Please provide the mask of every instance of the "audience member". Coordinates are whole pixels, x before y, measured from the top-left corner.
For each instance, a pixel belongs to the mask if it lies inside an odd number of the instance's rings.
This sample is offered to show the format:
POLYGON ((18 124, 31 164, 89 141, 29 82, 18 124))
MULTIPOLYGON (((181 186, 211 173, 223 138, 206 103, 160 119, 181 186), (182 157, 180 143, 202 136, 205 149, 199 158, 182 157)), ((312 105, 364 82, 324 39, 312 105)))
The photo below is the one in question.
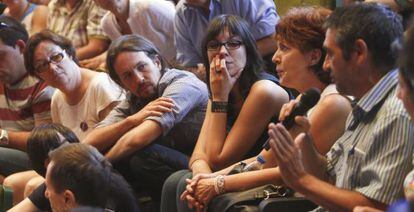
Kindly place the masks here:
POLYGON ((249 29, 249 24, 239 17, 232 15, 220 15, 211 21, 203 43, 203 52, 204 64, 207 68, 207 74, 211 98, 201 132, 189 164, 192 173, 186 170, 178 172, 171 176, 164 185, 161 211, 187 210, 186 202, 176 201, 183 190, 177 190, 177 184, 185 183, 185 179, 193 175, 209 173, 226 167, 236 162, 258 154, 267 138, 266 127, 274 116, 278 114, 282 105, 288 101, 289 97, 286 91, 278 85, 277 79, 263 71, 263 61, 256 48, 255 40, 249 29), (269 108, 267 111, 262 108, 269 108))
MULTIPOLYGON (((404 177, 413 167, 413 143, 414 129, 409 116, 402 104, 396 97, 397 89, 397 70, 395 70, 396 54, 391 49, 391 43, 402 35, 403 30, 400 17, 384 5, 371 4, 356 4, 342 8, 337 8, 328 19, 326 23, 327 31, 324 45, 327 50, 324 68, 331 69, 338 91, 343 94, 355 96, 357 102, 347 120, 345 133, 339 138, 328 153, 326 158, 316 152, 313 147, 308 136, 303 133, 296 137, 294 141, 283 126, 279 124, 269 126, 270 143, 278 164, 284 183, 302 194, 307 198, 321 206, 318 211, 328 210, 333 211, 352 210, 357 205, 373 207, 379 209, 385 209, 388 204, 403 196, 402 182, 404 177)), ((302 126, 309 124, 304 117, 296 117, 297 123, 302 126)))
POLYGON ((29 75, 24 65, 23 52, 25 48, 28 37, 27 32, 22 25, 12 18, 5 16, 0 16, 0 108, 0 146, 0 175, 7 176, 13 173, 29 169, 28 163, 29 161, 26 153, 22 152, 26 150, 27 139, 32 129, 41 124, 51 122, 50 111, 50 102, 54 89, 48 86, 42 81, 36 77, 29 75))
MULTIPOLYGON (((49 85, 57 89, 52 98, 51 107, 52 119, 54 123, 62 124, 72 130, 81 141, 92 130, 95 125, 104 119, 107 115, 124 97, 122 89, 115 83, 110 78, 108 74, 95 72, 87 69, 80 68, 75 54, 75 50, 68 39, 49 31, 43 31, 32 36, 27 43, 26 49, 24 55, 26 68, 30 74, 37 76, 49 85)), ((15 202, 20 202, 23 198, 23 194, 27 181, 36 178, 37 174, 33 171, 20 172, 6 178, 4 184, 13 188, 15 195, 15 202)))
POLYGON ((187 166, 189 157, 194 147, 204 117, 208 99, 208 93, 206 85, 189 72, 166 68, 166 62, 155 46, 149 40, 137 35, 125 35, 115 40, 111 45, 108 51, 107 63, 110 75, 113 80, 128 90, 127 99, 119 104, 86 138, 85 142, 97 147, 101 151, 106 152, 106 158, 113 163, 124 159, 130 163, 132 173, 142 186, 151 194, 155 201, 158 201, 163 182, 170 174, 187 166))
POLYGON ((270 62, 271 57, 276 50, 276 45, 274 41, 275 30, 275 26, 279 18, 276 12, 275 4, 273 0, 185 0, 181 0, 178 4, 174 24, 174 38, 177 51, 177 59, 183 66, 200 75, 204 74, 204 69, 198 64, 203 62, 202 58, 204 53, 202 47, 202 40, 204 37, 210 21, 215 17, 222 14, 230 14, 237 15, 245 19, 248 23, 252 33, 257 43, 257 48, 260 54, 264 57, 268 56, 270 62))
MULTIPOLYGON (((402 102, 410 117, 412 122, 414 119, 414 64, 412 60, 414 53, 414 22, 412 22, 406 32, 405 31, 404 40, 402 47, 399 42, 394 45, 394 47, 402 48, 400 51, 398 60, 399 64, 399 85, 397 92, 397 96, 402 102)), ((394 211, 409 212, 412 204, 412 199, 408 199, 410 195, 411 191, 405 191, 405 196, 408 201, 398 201, 393 204, 387 211, 394 211)), ((359 206, 354 208, 353 212, 377 212, 383 210, 378 210, 373 208, 367 207, 363 207, 359 206)), ((408 178, 410 174, 406 176, 408 178)), ((409 187, 408 189, 413 189, 409 187)), ((402 185, 398 185, 401 187, 402 185)))
POLYGON ((79 67, 74 48, 69 40, 50 31, 44 31, 34 35, 29 39, 25 53, 25 65, 30 74, 34 75, 42 79, 49 85, 57 89, 52 98, 51 106, 52 118, 53 122, 62 124, 72 130, 76 135, 82 141, 94 127, 98 123, 104 119, 120 101, 124 99, 123 90, 115 83, 111 79, 108 74, 95 72, 84 68, 79 67))
POLYGON ((128 184, 119 174, 115 173, 110 164, 95 148, 85 144, 67 144, 49 153, 50 162, 47 168, 45 184, 46 188, 45 194, 51 205, 52 211, 69 211, 80 206, 84 206, 98 208, 108 208, 117 211, 139 211, 137 202, 128 184))
POLYGON ((82 60, 92 58, 106 51, 109 45, 109 40, 104 34, 100 26, 100 22, 106 11, 100 8, 91 0, 51 0, 48 5, 49 12, 48 15, 48 29, 60 35, 65 37, 73 42, 73 45, 76 49, 76 55, 79 60, 82 60))
MULTIPOLYGON (((78 143, 79 141, 75 134, 69 129, 62 125, 52 123, 54 124, 45 124, 34 128, 27 142, 27 152, 29 156, 32 167, 38 175, 44 177, 46 173, 46 168, 49 152, 57 148, 63 144, 70 143, 78 143)), ((45 186, 43 185, 38 188, 34 194, 12 209, 11 211, 24 211, 43 210, 50 211, 50 205, 44 196, 45 186)), ((22 174, 14 180, 22 180, 24 184, 33 176, 29 172, 29 179, 24 175, 22 174)), ((16 190, 12 186, 14 198, 15 203, 21 202, 15 200, 21 198, 21 197, 15 195, 24 195, 21 193, 16 193, 16 190)), ((44 179, 42 180, 38 185, 43 183, 44 179)))
POLYGON ((31 35, 44 29, 47 27, 47 11, 48 13, 47 7, 43 6, 39 6, 31 3, 26 0, 2 0, 7 6, 3 14, 9 16, 19 21, 24 25, 29 35, 31 35))
MULTIPOLYGON (((129 34, 135 34, 140 35, 150 40, 160 51, 160 53, 164 55, 169 63, 175 64, 176 49, 174 45, 173 38, 174 30, 173 23, 175 12, 175 7, 173 3, 165 0, 123 0, 119 1, 115 0, 94 0, 94 2, 104 9, 109 11, 103 18, 101 21, 102 28, 106 35, 112 40, 114 40, 122 35, 129 34)), ((95 68, 99 66, 102 67, 106 58, 106 52, 99 56, 88 60, 82 61, 81 66, 95 68)))
MULTIPOLYGON (((322 90, 321 97, 319 101, 308 113, 312 127, 310 133, 317 143, 314 144, 320 153, 325 154, 337 139, 341 136, 344 131, 346 118, 351 110, 350 102, 344 97, 338 94, 335 87, 332 83, 329 71, 323 71, 322 66, 326 53, 322 47, 325 36, 325 31, 322 26, 332 11, 322 8, 307 7, 303 8, 294 8, 288 11, 286 15, 282 17, 276 28, 278 48, 273 58, 274 62, 276 63, 281 85, 298 90, 302 93, 311 88, 317 88, 322 90)), ((265 158, 266 162, 265 169, 260 171, 249 173, 244 173, 225 176, 234 166, 221 170, 210 175, 198 175, 188 182, 190 186, 182 197, 185 200, 190 199, 189 204, 193 204, 197 205, 193 200, 197 200, 201 205, 206 206, 212 198, 220 194, 215 191, 215 178, 223 174, 224 184, 222 191, 227 192, 241 191, 266 184, 281 184, 281 178, 276 168, 266 168, 276 166, 271 152, 263 150, 260 154, 265 158)), ((282 107, 279 120, 283 120, 286 115, 298 101, 299 97, 282 107)), ((215 199, 215 204, 208 207, 213 210, 214 205, 222 205, 223 200, 219 199, 215 199)), ((294 134, 297 129, 292 129, 289 133, 294 134)), ((252 159, 245 162, 254 161, 252 159)))

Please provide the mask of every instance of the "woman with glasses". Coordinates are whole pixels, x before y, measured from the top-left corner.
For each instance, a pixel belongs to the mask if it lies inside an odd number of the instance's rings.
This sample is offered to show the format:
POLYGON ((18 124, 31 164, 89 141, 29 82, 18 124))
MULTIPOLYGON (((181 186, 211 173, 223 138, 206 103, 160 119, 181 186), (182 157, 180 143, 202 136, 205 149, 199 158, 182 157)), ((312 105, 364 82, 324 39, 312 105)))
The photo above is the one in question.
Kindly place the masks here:
MULTIPOLYGON (((308 113, 312 127, 310 133, 314 139, 317 150, 322 153, 325 154, 344 131, 345 121, 351 109, 351 105, 347 98, 339 95, 330 78, 330 71, 324 71, 322 66, 324 62, 325 52, 322 47, 325 35, 323 24, 331 12, 327 9, 312 7, 306 7, 302 8, 293 8, 281 19, 276 28, 276 37, 278 48, 272 60, 278 65, 276 70, 279 75, 281 85, 297 90, 302 93, 311 88, 316 88, 322 91, 320 101, 308 113)), ((191 205, 196 206, 206 206, 211 199, 223 193, 240 191, 271 183, 278 184, 282 183, 281 178, 278 174, 277 168, 270 168, 276 166, 272 154, 264 150, 259 154, 266 158, 265 169, 259 171, 243 173, 227 176, 226 175, 233 166, 227 168, 210 175, 200 175, 194 179, 190 187, 186 192, 187 197, 182 196, 183 199, 188 199, 191 205), (221 186, 216 183, 219 178, 222 182, 222 189, 214 189, 221 186)), ((290 113, 295 104, 298 104, 300 97, 283 106, 279 116, 279 120, 285 119, 286 115, 290 113)), ((220 197, 215 199, 215 204, 219 205, 224 203, 220 197)), ((301 130, 294 127, 291 131, 293 135, 301 130)))
POLYGON ((210 24, 202 46, 204 62, 207 72, 207 83, 210 93, 210 98, 204 122, 194 151, 190 160, 189 167, 192 173, 186 170, 175 173, 168 178, 164 185, 161 211, 187 210, 187 204, 181 201, 179 195, 183 190, 181 185, 185 184, 185 179, 198 174, 207 174, 224 168, 238 161, 257 155, 262 148, 263 143, 267 140, 267 126, 278 113, 282 105, 290 99, 288 93, 278 85, 276 78, 264 72, 262 59, 257 50, 255 41, 249 30, 246 22, 238 16, 228 15, 222 15, 215 18, 210 24))
MULTIPOLYGON (((34 35, 28 40, 24 55, 26 68, 30 74, 34 75, 45 81, 47 85, 51 86, 57 89, 52 97, 51 106, 52 122, 64 125, 73 131, 81 141, 82 141, 97 123, 104 119, 109 112, 124 98, 123 90, 115 83, 114 83, 106 73, 100 73, 82 68, 78 65, 78 60, 75 54, 75 50, 70 41, 65 38, 50 31, 43 31, 34 35)), ((21 183, 15 184, 13 179, 23 179, 24 174, 18 174, 9 177, 7 181, 14 187, 17 193, 22 192, 24 187, 21 183)), ((23 172, 28 176, 34 176, 34 171, 23 172)), ((26 180, 32 177, 25 177, 26 180)))
POLYGON ((123 91, 118 85, 111 80, 108 74, 104 73, 99 73, 80 67, 75 54, 75 50, 70 41, 63 37, 50 31, 43 31, 32 36, 29 40, 24 54, 25 60, 25 65, 29 73, 39 77, 51 86, 57 88, 57 90, 52 98, 51 108, 53 122, 62 124, 75 132, 81 142, 91 130, 95 124, 103 120, 110 111, 124 98, 123 91))

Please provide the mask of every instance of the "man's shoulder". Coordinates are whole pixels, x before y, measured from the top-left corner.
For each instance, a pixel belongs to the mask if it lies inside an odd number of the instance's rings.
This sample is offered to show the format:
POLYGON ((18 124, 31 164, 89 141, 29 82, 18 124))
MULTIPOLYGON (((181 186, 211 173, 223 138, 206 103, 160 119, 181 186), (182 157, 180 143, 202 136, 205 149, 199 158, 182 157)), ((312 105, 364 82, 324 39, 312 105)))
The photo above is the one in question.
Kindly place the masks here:
POLYGON ((208 94, 207 85, 202 81, 196 77, 192 72, 175 69, 168 69, 163 75, 159 83, 159 94, 164 95, 173 93, 183 95, 195 95, 208 99, 208 94))
POLYGON ((197 78, 194 74, 188 71, 181 70, 177 69, 167 69, 163 75, 160 80, 160 84, 166 84, 168 85, 173 83, 182 82, 190 82, 195 84, 202 83, 204 83, 202 81, 197 78))
POLYGON ((397 86, 390 91, 390 93, 384 100, 383 107, 381 108, 381 112, 386 115, 393 115, 409 117, 408 113, 405 108, 402 102, 396 95, 398 91, 397 90, 397 86))

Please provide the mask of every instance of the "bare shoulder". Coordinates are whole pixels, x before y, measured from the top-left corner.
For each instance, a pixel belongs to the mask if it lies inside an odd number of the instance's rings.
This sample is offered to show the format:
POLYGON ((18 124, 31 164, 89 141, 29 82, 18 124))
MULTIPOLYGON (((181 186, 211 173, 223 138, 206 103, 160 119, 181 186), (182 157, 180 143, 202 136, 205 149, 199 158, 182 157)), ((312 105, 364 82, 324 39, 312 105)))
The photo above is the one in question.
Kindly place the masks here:
POLYGON ((289 96, 287 92, 281 87, 275 83, 269 80, 259 80, 253 84, 250 91, 249 96, 253 96, 259 98, 271 98, 275 100, 283 100, 287 101, 289 100, 289 96))
POLYGON ((317 108, 319 110, 325 112, 329 112, 336 113, 341 112, 348 113, 352 110, 351 105, 350 100, 345 97, 339 94, 331 94, 326 96, 318 103, 317 108))

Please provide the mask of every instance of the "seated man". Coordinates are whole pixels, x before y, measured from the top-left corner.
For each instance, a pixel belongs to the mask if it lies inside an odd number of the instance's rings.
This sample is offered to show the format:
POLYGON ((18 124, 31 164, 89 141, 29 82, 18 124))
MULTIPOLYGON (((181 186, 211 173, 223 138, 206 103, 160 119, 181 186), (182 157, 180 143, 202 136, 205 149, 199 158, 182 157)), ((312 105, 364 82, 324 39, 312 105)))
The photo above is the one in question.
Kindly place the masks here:
MULTIPOLYGON (((394 40, 401 37, 403 33, 401 18, 387 7, 378 4, 371 3, 367 4, 356 4, 341 8, 337 8, 330 16, 325 24, 327 31, 324 43, 327 53, 324 68, 331 69, 338 91, 343 94, 355 96, 357 102, 347 120, 345 132, 336 142, 328 153, 326 158, 315 151, 311 142, 303 132, 294 141, 283 126, 279 124, 270 126, 271 146, 279 166, 281 175, 286 185, 301 193, 307 198, 321 206, 317 211, 350 211, 357 205, 384 209, 391 203, 403 196, 402 182, 405 175, 413 168, 414 140, 414 126, 401 101, 397 99, 398 72, 395 68, 396 64, 396 55, 391 49, 391 45, 394 40)), ((304 128, 308 124, 303 117, 296 117, 297 123, 304 128)))
MULTIPOLYGON (((95 3, 104 9, 108 11, 101 21, 102 28, 106 35, 112 40, 114 40, 120 36, 128 34, 136 34, 144 37, 154 43, 154 44, 166 58, 170 64, 175 64, 176 49, 173 42, 174 27, 173 25, 175 13, 175 7, 173 3, 165 0, 94 0, 95 3)), ((106 58, 106 52, 99 56, 82 62, 83 66, 92 68, 100 66, 102 67, 106 58)))
POLYGON ((257 42, 257 46, 258 50, 267 63, 268 71, 274 70, 271 59, 277 47, 274 41, 275 31, 275 27, 279 19, 273 0, 186 0, 182 0, 177 6, 177 10, 174 23, 174 38, 177 51, 177 62, 180 63, 191 71, 197 73, 201 77, 206 78, 203 74, 203 68, 197 64, 202 63, 202 52, 201 45, 209 23, 215 17, 222 14, 230 14, 237 15, 245 19, 249 24, 252 33, 257 42))
POLYGON ((0 152, 0 175, 7 176, 15 172, 27 170, 29 167, 27 154, 23 152, 26 148, 27 139, 32 129, 41 124, 51 122, 50 107, 50 102, 54 89, 48 86, 36 77, 29 75, 24 65, 23 53, 28 36, 27 32, 23 26, 12 18, 0 15, 0 115, 0 152))
POLYGON ((109 40, 104 34, 100 26, 100 22, 105 12, 104 10, 100 8, 91 0, 51 0, 48 4, 49 14, 48 12, 47 28, 52 31, 71 40, 73 45, 76 49, 76 55, 79 60, 82 60, 94 57, 107 50, 109 44, 109 40))
POLYGON ((108 207, 117 211, 139 211, 136 200, 126 181, 118 174, 114 172, 109 162, 94 148, 88 145, 79 144, 68 144, 60 147, 49 154, 50 162, 47 168, 45 184, 46 188, 45 195, 49 200, 53 211, 70 211, 75 208, 85 206, 102 209, 108 207))
POLYGON ((188 157, 192 152, 199 133, 204 117, 208 99, 207 86, 191 73, 174 69, 168 69, 162 56, 151 42, 138 35, 126 35, 120 37, 112 43, 108 51, 107 64, 111 78, 127 90, 127 99, 122 102, 85 138, 84 142, 93 145, 101 151, 106 152, 106 158, 113 163, 125 158, 130 163, 131 171, 135 178, 144 186, 149 186, 148 190, 157 201, 160 197, 160 192, 164 181, 170 174, 178 170, 186 168, 188 164, 188 157))

